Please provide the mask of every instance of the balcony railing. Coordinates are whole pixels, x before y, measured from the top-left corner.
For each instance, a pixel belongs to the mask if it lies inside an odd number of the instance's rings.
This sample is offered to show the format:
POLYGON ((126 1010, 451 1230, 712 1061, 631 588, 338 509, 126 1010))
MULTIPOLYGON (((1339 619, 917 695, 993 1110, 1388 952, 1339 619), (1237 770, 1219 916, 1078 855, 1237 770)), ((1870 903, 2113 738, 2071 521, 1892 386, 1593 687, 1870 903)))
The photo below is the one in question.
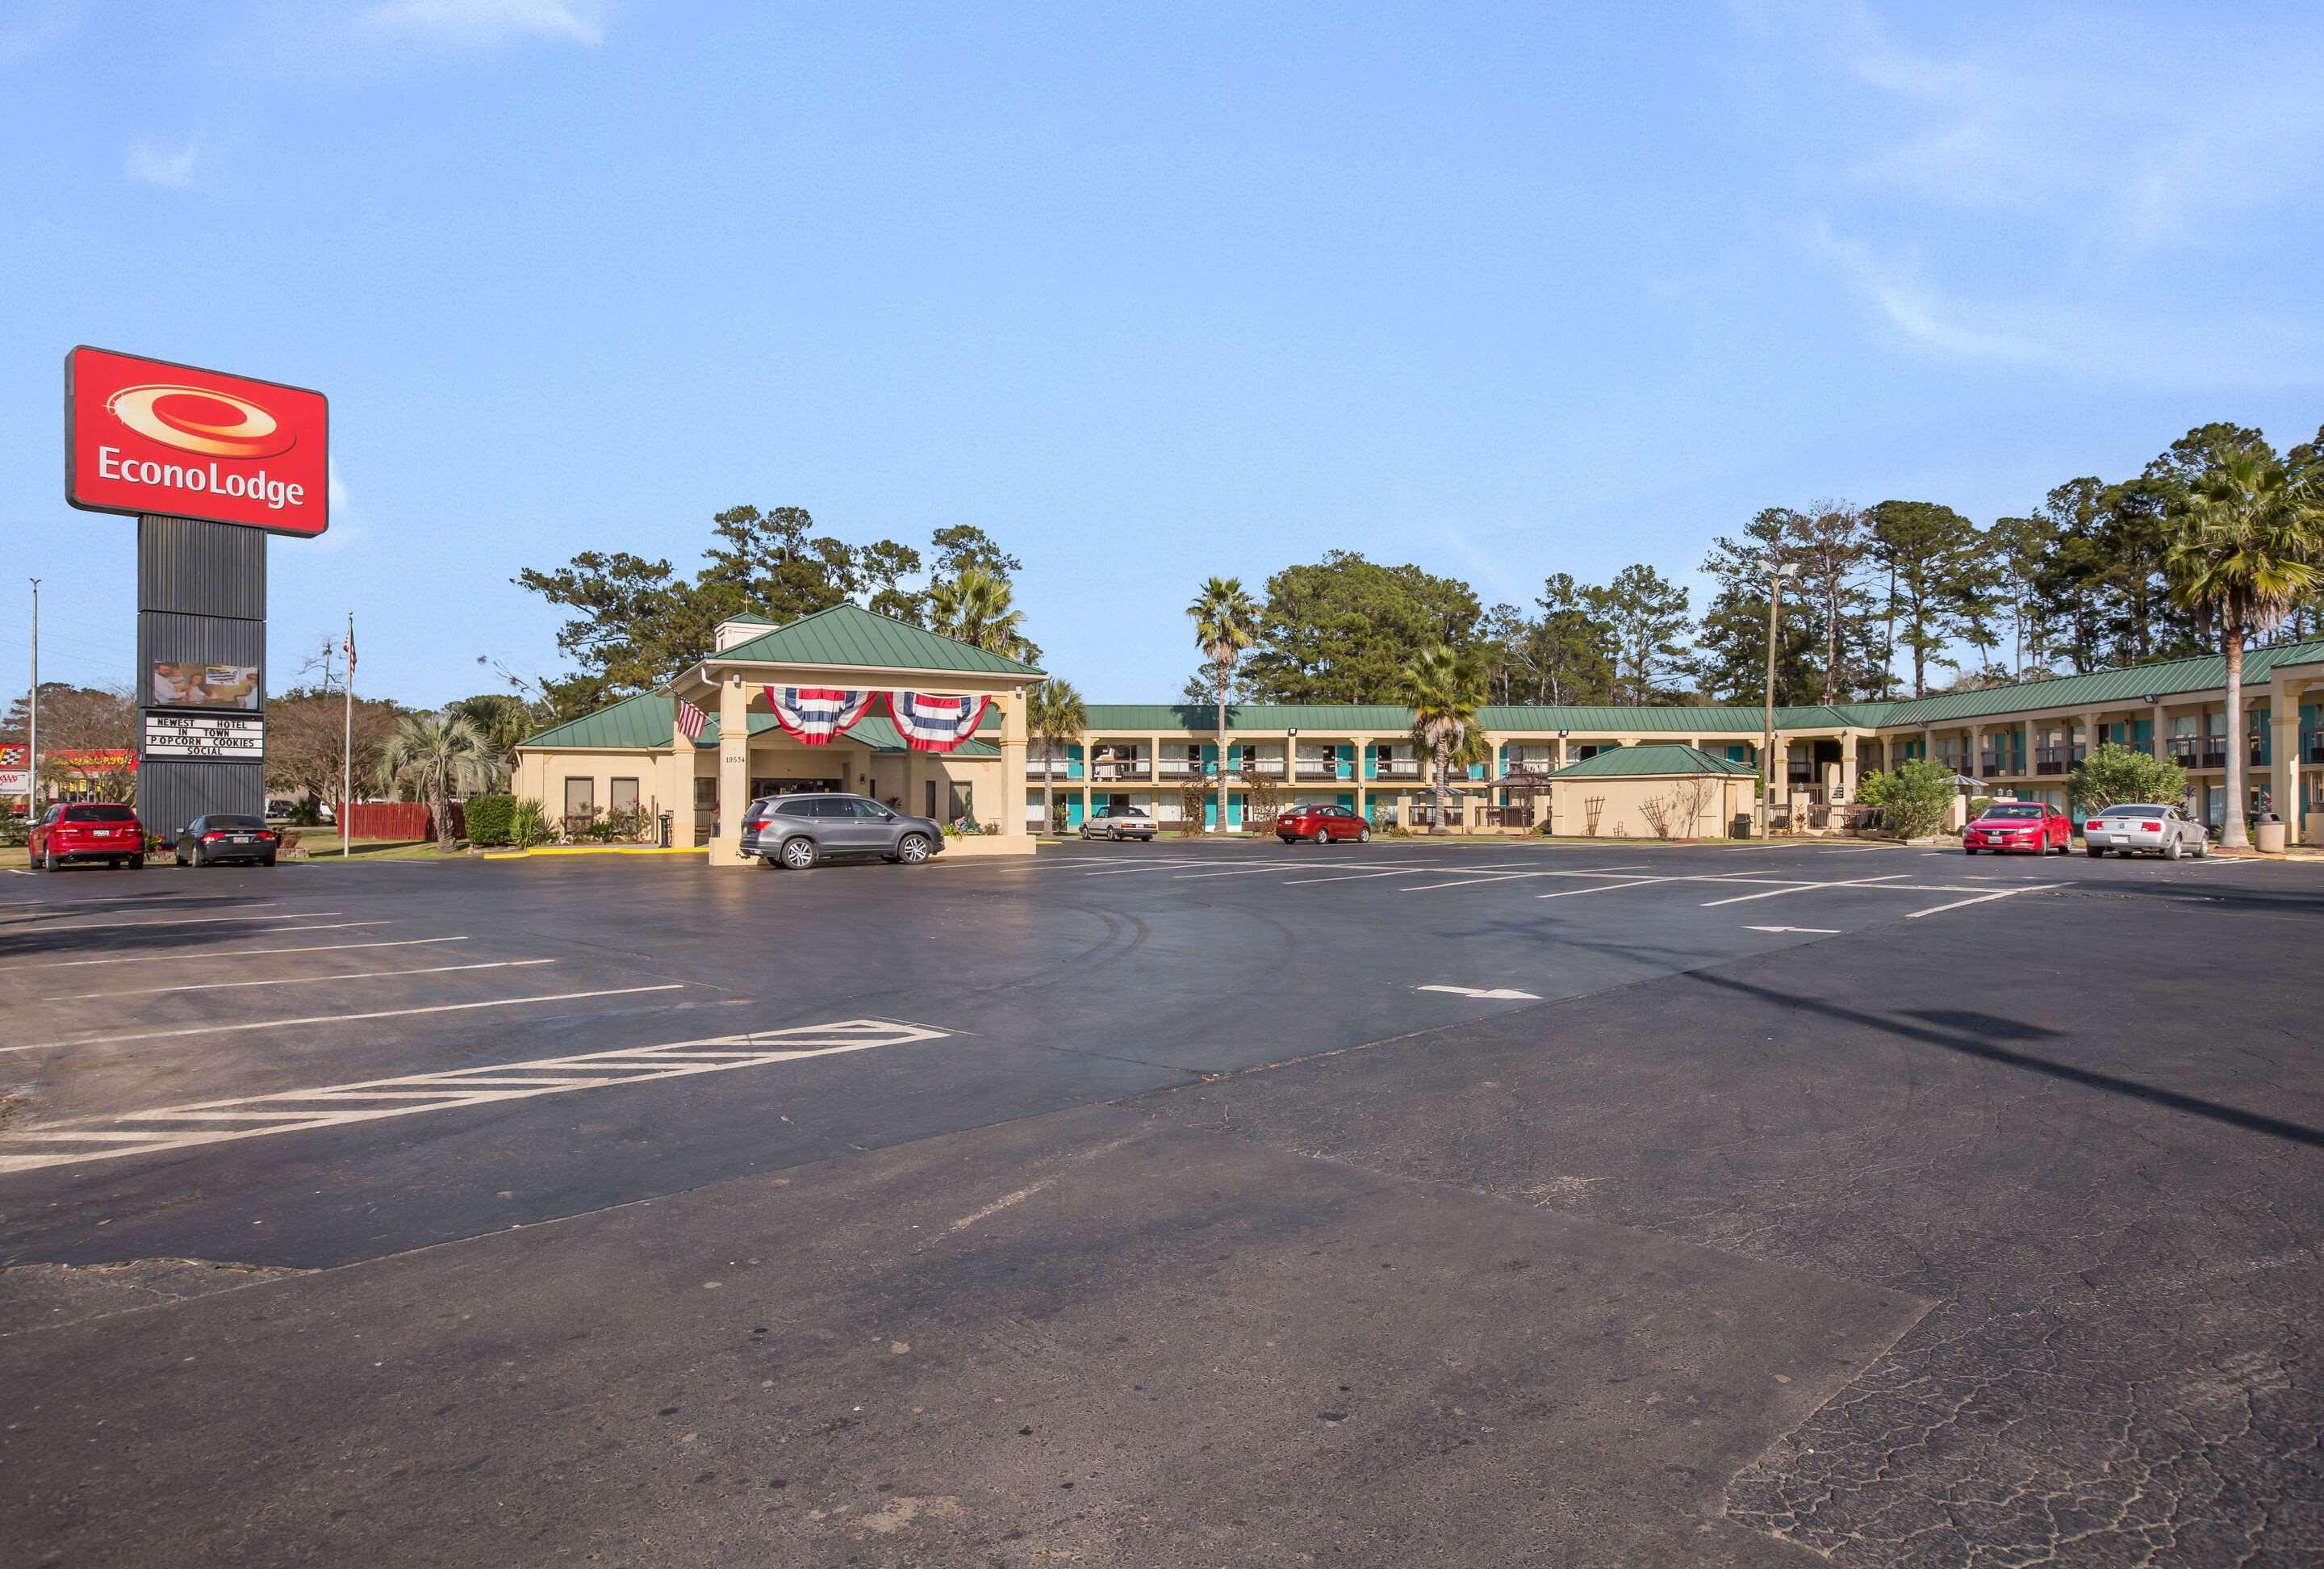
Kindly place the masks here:
POLYGON ((1337 761, 1333 760, 1312 760, 1301 759, 1296 762, 1296 777, 1302 780, 1335 780, 1339 777, 1337 761))
POLYGON ((1176 758, 1163 758, 1159 764, 1159 776, 1165 779, 1184 779, 1203 776, 1204 765, 1190 759, 1176 758))
POLYGON ((1385 780, 1417 779, 1421 777, 1421 765, 1417 759, 1408 760, 1384 760, 1376 763, 1376 778, 1385 780))
POLYGON ((1147 761, 1142 760, 1098 760, 1090 764, 1090 775, 1093 780, 1103 781, 1120 780, 1147 780, 1154 777, 1147 761))
POLYGON ((1028 774, 1037 778, 1045 776, 1060 779, 1068 777, 1071 765, 1067 759, 1061 757, 1051 758, 1046 761, 1038 756, 1028 758, 1026 767, 1028 774))
POLYGON ((1281 778, 1285 773, 1285 760, 1279 758, 1246 758, 1233 771, 1249 776, 1281 778))
POLYGON ((2037 775, 2061 775, 2069 772, 2072 767, 2084 760, 2085 747, 2077 744, 2070 747, 2054 745, 2037 748, 2035 752, 2035 771, 2037 775))

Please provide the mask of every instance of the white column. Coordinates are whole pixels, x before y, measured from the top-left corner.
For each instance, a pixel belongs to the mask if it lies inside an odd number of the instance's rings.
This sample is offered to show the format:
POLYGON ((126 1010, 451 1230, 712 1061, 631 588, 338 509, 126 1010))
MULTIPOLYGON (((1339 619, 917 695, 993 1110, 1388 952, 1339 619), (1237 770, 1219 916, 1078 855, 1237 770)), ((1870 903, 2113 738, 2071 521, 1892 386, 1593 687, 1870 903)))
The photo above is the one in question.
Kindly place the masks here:
POLYGON ((1002 726, 1001 778, 1004 799, 1001 820, 1001 835, 1005 838, 1024 838, 1028 835, 1027 802, 1028 782, 1027 773, 1027 702, 1022 689, 1001 694, 997 701, 1002 711, 1002 726))
POLYGON ((673 847, 692 848, 696 844, 694 802, 695 744, 676 724, 676 698, 673 694, 672 742, 669 763, 664 771, 669 788, 662 807, 672 817, 671 844, 673 847))
POLYGON ((714 865, 745 865, 740 848, 742 816, 749 798, 748 747, 748 707, 750 689, 739 674, 729 673, 719 686, 720 737, 718 750, 719 792, 715 810, 715 829, 709 858, 714 865))

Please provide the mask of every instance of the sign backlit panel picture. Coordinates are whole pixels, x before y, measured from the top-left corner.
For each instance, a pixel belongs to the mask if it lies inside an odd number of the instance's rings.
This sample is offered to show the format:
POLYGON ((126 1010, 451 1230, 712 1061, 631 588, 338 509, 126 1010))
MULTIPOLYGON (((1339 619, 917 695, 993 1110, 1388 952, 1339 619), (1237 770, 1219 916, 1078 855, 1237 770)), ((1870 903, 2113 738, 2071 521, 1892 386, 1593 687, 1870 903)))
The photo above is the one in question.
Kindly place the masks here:
POLYGON ((260 706, 259 670, 255 666, 159 662, 152 666, 149 706, 227 708, 255 712, 260 706))

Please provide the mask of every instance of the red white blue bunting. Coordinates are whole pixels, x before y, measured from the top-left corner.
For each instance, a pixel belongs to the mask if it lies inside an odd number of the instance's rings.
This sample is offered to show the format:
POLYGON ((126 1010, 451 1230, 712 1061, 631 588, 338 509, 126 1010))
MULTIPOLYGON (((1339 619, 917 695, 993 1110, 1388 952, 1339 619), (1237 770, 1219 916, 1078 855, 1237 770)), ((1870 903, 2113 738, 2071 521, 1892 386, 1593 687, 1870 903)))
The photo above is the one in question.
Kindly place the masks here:
POLYGON ((945 695, 898 690, 887 694, 890 709, 896 729, 909 748, 925 752, 950 752, 974 734, 991 702, 990 697, 945 695))
POLYGON ((835 736, 851 729, 864 715, 877 693, 871 689, 769 686, 764 690, 771 709, 783 732, 807 745, 827 745, 835 736))

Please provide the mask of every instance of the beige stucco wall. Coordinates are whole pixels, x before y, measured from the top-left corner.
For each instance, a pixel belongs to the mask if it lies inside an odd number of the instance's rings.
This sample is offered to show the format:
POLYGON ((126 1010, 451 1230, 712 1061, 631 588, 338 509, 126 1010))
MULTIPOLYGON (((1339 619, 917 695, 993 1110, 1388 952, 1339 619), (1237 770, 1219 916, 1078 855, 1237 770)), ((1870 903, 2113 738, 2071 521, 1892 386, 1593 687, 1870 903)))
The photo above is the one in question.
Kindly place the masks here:
MULTIPOLYGON (((1649 802, 1668 802, 1683 788, 1691 791, 1691 781, 1669 776, 1617 777, 1553 780, 1550 789, 1553 833, 1562 835, 1585 835, 1588 831, 1588 800, 1602 798, 1604 805, 1599 815, 1597 836, 1609 838, 1657 838, 1646 811, 1649 802)), ((1751 780, 1746 776, 1703 776, 1701 809, 1691 820, 1679 816, 1680 806, 1669 808, 1669 834, 1672 838, 1724 838, 1734 817, 1748 808, 1751 780)))

